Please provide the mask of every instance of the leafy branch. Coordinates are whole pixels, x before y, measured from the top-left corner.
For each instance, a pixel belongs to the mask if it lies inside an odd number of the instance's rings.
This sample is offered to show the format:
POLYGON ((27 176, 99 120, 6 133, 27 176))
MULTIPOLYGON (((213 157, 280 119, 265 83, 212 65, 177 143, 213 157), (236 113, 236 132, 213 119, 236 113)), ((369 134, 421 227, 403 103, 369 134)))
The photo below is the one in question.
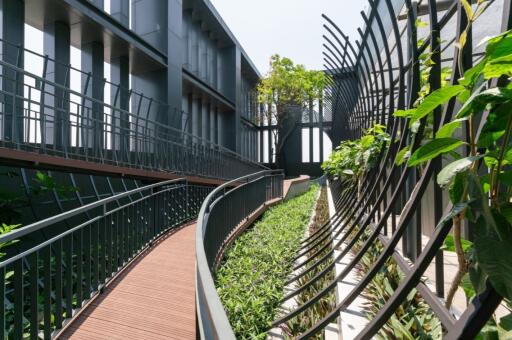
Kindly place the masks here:
POLYGON ((382 149, 387 146, 390 141, 390 136, 385 130, 385 126, 376 123, 374 126, 365 131, 364 135, 359 139, 341 142, 339 146, 333 151, 328 159, 322 164, 322 168, 326 174, 336 178, 356 184, 358 189, 358 198, 362 193, 362 180, 367 171, 377 165, 378 160, 378 156, 382 149))
MULTIPOLYGON (((510 143, 510 136, 512 128, 512 88, 510 84, 487 89, 487 85, 494 81, 512 76, 512 32, 508 31, 488 40, 484 58, 475 66, 464 72, 464 77, 459 80, 459 84, 443 87, 431 93, 415 108, 395 113, 396 116, 409 118, 412 124, 432 112, 438 107, 455 97, 461 103, 461 107, 453 120, 440 128, 436 135, 426 139, 423 143, 409 158, 407 162, 408 166, 418 166, 441 155, 453 160, 438 173, 437 181, 440 186, 447 190, 453 205, 466 204, 466 208, 453 217, 454 226, 453 241, 459 264, 459 269, 447 298, 446 305, 451 306, 454 293, 468 272, 476 292, 482 289, 481 283, 488 279, 495 289, 508 300, 512 297, 512 265, 508 255, 508 250, 512 245, 512 219, 510 198, 512 151, 510 143), (475 234, 475 238, 469 249, 464 250, 461 229, 463 221, 470 222, 475 234), (465 140, 454 136, 457 129, 461 128, 463 123, 468 125, 468 135, 465 140), (478 117, 483 121, 483 128, 479 134, 475 133, 474 124, 478 117), (465 157, 456 151, 466 144, 471 152, 465 157)), ((488 4, 478 0, 476 13, 469 15, 468 29, 473 21, 481 14, 488 4)), ((459 45, 460 49, 465 43, 465 35, 461 34, 459 45)))

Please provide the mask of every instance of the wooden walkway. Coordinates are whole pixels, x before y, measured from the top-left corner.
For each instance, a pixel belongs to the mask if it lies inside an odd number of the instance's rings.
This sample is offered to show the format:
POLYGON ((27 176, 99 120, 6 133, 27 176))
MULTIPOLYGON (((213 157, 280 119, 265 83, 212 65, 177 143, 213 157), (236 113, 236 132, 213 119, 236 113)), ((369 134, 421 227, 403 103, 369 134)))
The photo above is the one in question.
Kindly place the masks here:
MULTIPOLYGON (((132 263, 97 297, 59 334, 58 339, 109 340, 150 340, 169 339, 196 340, 195 307, 195 223, 170 233, 160 240, 156 245, 140 256, 132 263)), ((299 182, 309 179, 302 176, 298 178, 284 181, 284 196, 294 182, 299 182)))
POLYGON ((195 339, 195 223, 171 233, 146 253, 142 255, 106 288, 105 292, 95 300, 64 330, 59 339, 85 339, 89 340, 100 339, 108 340, 121 339, 153 340, 164 339, 195 339))

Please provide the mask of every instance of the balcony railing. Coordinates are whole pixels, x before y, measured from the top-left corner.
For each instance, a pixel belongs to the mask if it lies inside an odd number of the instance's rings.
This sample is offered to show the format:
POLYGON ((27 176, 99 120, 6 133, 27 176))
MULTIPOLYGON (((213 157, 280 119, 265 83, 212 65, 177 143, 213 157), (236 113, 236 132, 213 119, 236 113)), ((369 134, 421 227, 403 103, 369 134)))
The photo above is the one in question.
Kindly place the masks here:
POLYGON ((196 299, 197 321, 199 329, 199 336, 203 339, 236 339, 234 334, 215 288, 213 276, 217 263, 228 241, 242 223, 267 202, 282 197, 283 193, 283 174, 279 171, 262 171, 257 173, 239 178, 220 186, 210 193, 203 203, 197 220, 196 239, 196 259, 197 263, 196 284, 196 299))
POLYGON ((167 105, 94 76, 66 65, 62 65, 48 58, 1 40, 2 45, 19 58, 15 64, 0 60, 2 88, 0 92, 0 147, 92 162, 153 171, 227 179, 234 178, 263 169, 263 167, 219 145, 159 122, 163 119, 182 119, 183 111, 170 109, 167 105), (70 75, 74 73, 83 80, 83 89, 80 93, 47 78, 47 68, 58 69, 67 76, 63 83, 69 83, 70 75), (102 92, 107 84, 114 95, 112 104, 88 96, 93 83, 100 83, 102 92), (21 67, 22 54, 27 54, 32 59, 40 57, 43 70, 41 75, 34 74, 21 67), (129 102, 133 110, 128 110, 129 102))
POLYGON ((0 338, 11 338, 50 339, 121 271, 139 254, 149 247, 168 231, 195 218, 202 202, 213 187, 189 185, 183 178, 149 185, 109 197, 37 222, 7 234, 0 236, 0 244, 18 240, 0 263, 0 296, 5 302, 0 309, 0 338))

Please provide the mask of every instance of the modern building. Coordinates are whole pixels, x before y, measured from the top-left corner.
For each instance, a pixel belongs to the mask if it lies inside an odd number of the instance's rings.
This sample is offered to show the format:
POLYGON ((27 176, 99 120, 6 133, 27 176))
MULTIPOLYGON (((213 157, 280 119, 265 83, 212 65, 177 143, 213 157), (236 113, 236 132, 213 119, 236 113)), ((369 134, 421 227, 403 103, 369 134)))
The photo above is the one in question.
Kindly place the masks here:
POLYGON ((48 59, 48 67, 37 75, 61 85, 69 86, 74 71, 81 73, 81 85, 78 91, 98 101, 108 103, 159 123, 169 125, 211 142, 220 144, 253 160, 257 160, 257 151, 250 146, 255 144, 254 117, 256 110, 252 93, 259 74, 250 59, 209 1, 135 1, 123 0, 101 1, 20 1, 14 0, 3 3, 3 60, 22 68, 34 60, 22 55, 31 53, 31 46, 25 45, 25 24, 35 27, 44 37, 41 58, 48 59), (72 59, 71 48, 78 49, 80 60, 72 59), (28 50, 20 55, 20 46, 28 50))
MULTIPOLYGON (((285 198, 284 172, 275 169, 276 123, 263 119, 254 91, 261 74, 209 0, 0 0, 0 248, 7 253, 0 253, 0 296, 4 301, 0 314, 0 338, 70 338, 79 333, 85 338, 108 338, 107 332, 121 338, 166 338, 170 333, 179 338, 234 339, 234 334, 213 282, 214 271, 228 245, 267 208, 285 198), (103 297, 109 295, 129 272, 139 278, 129 282, 125 296, 93 324, 87 319, 103 297), (128 320, 144 319, 146 330, 136 329, 128 320), (107 322, 112 315, 123 319, 125 324, 107 322), (173 272, 165 264, 173 261, 178 270, 173 272), (147 255, 149 263, 136 270, 147 255)), ((427 165, 425 171, 414 171, 396 161, 400 147, 416 148, 407 120, 393 115, 396 110, 412 108, 427 77, 432 90, 460 79, 460 65, 467 69, 484 55, 479 39, 511 28, 510 0, 495 0, 468 35, 460 63, 453 63, 458 52, 456 43, 467 24, 467 12, 457 0, 370 0, 370 9, 362 14, 365 24, 354 43, 326 16, 324 47, 325 72, 333 77, 323 99, 293 112, 287 131, 290 138, 284 148, 286 175, 321 174, 319 167, 332 143, 358 138, 375 123, 383 124, 390 136, 389 151, 381 152, 376 168, 368 172, 359 190, 336 180, 331 181, 332 217, 316 233, 303 240, 300 259, 312 250, 319 259, 298 263, 298 268, 310 262, 306 270, 293 277, 286 301, 308 288, 317 289, 309 301, 291 304, 290 309, 271 323, 277 328, 313 306, 324 296, 336 296, 328 315, 303 329, 304 338, 336 328, 339 334, 355 314, 357 327, 348 326, 360 340, 375 336, 410 292, 419 292, 441 329, 452 339, 473 338, 500 306, 503 296, 489 286, 463 310, 447 310, 442 303, 451 282, 441 246, 450 229, 440 222, 448 198, 434 182, 441 164, 427 165), (396 260, 404 275, 403 281, 371 321, 365 318, 362 310, 347 310, 371 281, 348 275, 358 260, 345 258, 348 235, 360 235, 362 228, 383 244, 382 261, 396 260), (421 64, 425 53, 436 58, 429 67, 421 64), (305 284, 302 276, 313 269, 316 273, 305 284), (434 284, 422 282, 426 275, 434 284)), ((448 104, 442 116, 448 122, 456 107, 448 104)), ((467 223, 462 234, 471 240, 471 226, 467 223)), ((381 272, 377 260, 368 275, 381 272)), ((308 180, 301 178, 296 183, 302 191, 308 180)), ((438 114, 427 129, 439 127, 438 114)), ((457 138, 466 138, 465 132, 457 131, 457 138)))

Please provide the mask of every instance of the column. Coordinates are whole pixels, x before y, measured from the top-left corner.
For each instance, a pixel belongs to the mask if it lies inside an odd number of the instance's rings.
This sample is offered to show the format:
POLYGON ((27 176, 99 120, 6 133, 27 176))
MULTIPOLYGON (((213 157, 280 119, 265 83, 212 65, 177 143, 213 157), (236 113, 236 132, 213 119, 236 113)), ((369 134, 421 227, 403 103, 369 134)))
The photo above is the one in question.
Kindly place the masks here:
MULTIPOLYGON (((168 55, 167 76, 167 101, 172 112, 177 112, 181 107, 182 85, 183 50, 185 47, 182 37, 183 15, 183 8, 182 0, 168 0, 167 3, 168 8, 167 25, 167 47, 166 47, 168 55)), ((176 126, 176 128, 181 129, 181 126, 176 126)))
MULTIPOLYGON (((5 41, 2 45, 2 60, 8 63, 23 68, 24 64, 23 57, 23 53, 18 46, 24 46, 24 18, 25 8, 23 0, 9 0, 1 2, 2 6, 3 19, 2 26, 2 37, 5 41)), ((13 96, 5 96, 4 119, 4 125, 3 138, 8 141, 19 142, 23 141, 23 102, 15 101, 15 95, 23 96, 23 75, 10 69, 3 67, 2 90, 9 94, 13 93, 13 96)))
POLYGON ((92 3, 99 8, 103 10, 104 8, 104 0, 90 0, 91 4, 92 3))
POLYGON ((129 151, 129 132, 130 128, 129 111, 129 57, 127 56, 116 57, 111 59, 111 83, 117 85, 117 87, 111 87, 111 105, 115 108, 112 112, 112 124, 113 128, 112 135, 112 150, 120 150, 120 157, 124 157, 129 151))
POLYGON ((110 15, 121 23, 124 27, 129 27, 129 16, 130 0, 111 0, 110 3, 110 15))
MULTIPOLYGON (((69 89, 69 74, 70 54, 70 28, 66 23, 60 22, 54 22, 45 24, 44 31, 44 53, 55 61, 48 61, 45 78, 69 89)), ((45 126, 47 143, 54 143, 57 149, 65 151, 70 144, 70 125, 69 102, 69 92, 57 87, 49 86, 45 85, 44 91, 45 93, 44 106, 54 107, 53 112, 44 112, 44 114, 53 115, 53 130, 51 126, 45 126)))
POLYGON ((214 143, 219 144, 220 144, 219 139, 219 110, 217 106, 216 106, 214 110, 214 135, 213 133, 214 139, 214 143))
POLYGON ((100 156, 100 151, 104 145, 104 128, 103 124, 104 116, 103 104, 104 98, 104 48, 102 43, 98 42, 92 42, 82 46, 82 71, 91 74, 82 76, 82 90, 83 94, 96 100, 82 109, 84 109, 82 120, 83 125, 81 129, 85 129, 83 133, 85 139, 84 146, 92 148, 95 156, 100 156))
POLYGON ((216 108, 214 104, 212 103, 211 102, 210 109, 210 132, 209 136, 210 140, 212 143, 216 143, 216 119, 215 112, 216 108))
POLYGON ((200 98, 193 95, 192 100, 192 115, 191 119, 192 133, 195 136, 200 136, 201 133, 200 128, 200 98))
POLYGON ((208 103, 206 99, 203 98, 202 103, 202 111, 201 120, 202 118, 201 126, 202 130, 201 135, 204 140, 209 140, 209 131, 210 133, 209 120, 210 115, 209 112, 209 108, 210 104, 208 103))

